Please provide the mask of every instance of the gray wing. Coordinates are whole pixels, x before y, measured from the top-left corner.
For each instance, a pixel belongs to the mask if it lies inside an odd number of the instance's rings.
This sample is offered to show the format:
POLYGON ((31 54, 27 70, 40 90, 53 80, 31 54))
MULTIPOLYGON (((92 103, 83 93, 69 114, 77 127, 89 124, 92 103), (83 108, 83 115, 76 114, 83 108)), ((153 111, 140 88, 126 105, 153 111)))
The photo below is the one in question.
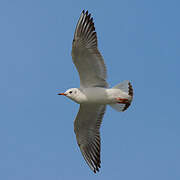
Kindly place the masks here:
POLYGON ((106 69, 103 58, 100 53, 97 47, 97 37, 94 26, 93 19, 89 13, 88 15, 88 11, 84 12, 84 9, 81 15, 77 24, 74 36, 72 47, 72 56, 73 62, 75 65, 78 71, 80 78, 80 86, 83 87, 96 87, 94 86, 103 87, 107 87, 106 76, 106 69))
POLYGON ((80 108, 76 118, 74 122, 74 129, 76 136, 77 142, 80 148, 82 154, 84 158, 89 166, 94 172, 99 171, 101 161, 100 158, 101 143, 100 140, 100 131, 99 131, 102 120, 104 114, 106 109, 106 105, 88 105, 82 104, 84 105, 80 105, 80 108))

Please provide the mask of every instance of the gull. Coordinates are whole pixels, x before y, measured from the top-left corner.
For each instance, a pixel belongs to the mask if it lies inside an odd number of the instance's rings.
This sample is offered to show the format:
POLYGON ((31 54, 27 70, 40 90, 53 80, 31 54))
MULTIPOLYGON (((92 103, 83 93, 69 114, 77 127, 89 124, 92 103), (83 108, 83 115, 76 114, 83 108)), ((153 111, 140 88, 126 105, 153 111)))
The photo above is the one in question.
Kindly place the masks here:
POLYGON ((101 161, 100 156, 101 147, 100 136, 100 128, 107 104, 117 111, 125 111, 130 105, 132 101, 133 97, 133 89, 131 83, 127 80, 126 80, 111 88, 110 89, 106 80, 106 67, 103 58, 98 49, 97 40, 97 35, 95 31, 94 23, 90 13, 86 12, 83 10, 81 14, 76 27, 72 44, 72 56, 73 62, 76 67, 79 74, 80 80, 80 88, 72 88, 63 93, 59 93, 58 95, 63 95, 67 97, 80 105, 79 111, 75 119, 74 124, 74 131, 76 135, 77 143, 84 158, 87 163, 93 172, 95 173, 99 170, 101 161))

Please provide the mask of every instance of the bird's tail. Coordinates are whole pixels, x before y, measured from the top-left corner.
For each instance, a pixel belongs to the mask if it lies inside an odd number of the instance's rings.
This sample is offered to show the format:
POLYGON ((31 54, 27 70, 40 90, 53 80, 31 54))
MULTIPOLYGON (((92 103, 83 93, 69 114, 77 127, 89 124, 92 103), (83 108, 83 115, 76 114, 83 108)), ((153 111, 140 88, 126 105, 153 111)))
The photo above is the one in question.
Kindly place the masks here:
POLYGON ((128 94, 130 96, 130 100, 128 100, 128 102, 124 104, 120 103, 112 104, 110 104, 111 107, 117 111, 125 111, 130 105, 132 101, 133 97, 133 89, 131 83, 127 80, 125 81, 124 81, 120 83, 113 87, 113 89, 119 89, 124 92, 128 94))

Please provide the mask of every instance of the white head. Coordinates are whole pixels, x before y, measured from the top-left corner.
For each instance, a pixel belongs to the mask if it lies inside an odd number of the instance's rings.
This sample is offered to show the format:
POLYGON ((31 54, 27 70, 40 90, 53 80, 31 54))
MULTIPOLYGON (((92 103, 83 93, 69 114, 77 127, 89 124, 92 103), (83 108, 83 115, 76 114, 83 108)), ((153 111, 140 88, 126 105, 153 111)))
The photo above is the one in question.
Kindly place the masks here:
POLYGON ((80 103, 81 97, 81 96, 83 93, 77 88, 72 88, 68 89, 65 93, 60 93, 57 95, 63 95, 74 101, 78 103, 80 103))

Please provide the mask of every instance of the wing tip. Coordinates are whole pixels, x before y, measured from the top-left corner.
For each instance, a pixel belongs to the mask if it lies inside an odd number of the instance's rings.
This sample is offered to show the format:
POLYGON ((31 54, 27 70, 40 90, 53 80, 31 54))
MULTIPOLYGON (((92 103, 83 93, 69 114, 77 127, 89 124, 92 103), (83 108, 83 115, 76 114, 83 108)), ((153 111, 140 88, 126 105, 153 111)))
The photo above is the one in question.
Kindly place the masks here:
POLYGON ((83 145, 78 146, 80 147, 80 150, 87 164, 94 173, 101 171, 98 169, 101 168, 100 162, 101 163, 100 157, 100 153, 96 154, 95 152, 96 155, 94 157, 94 153, 91 153, 94 151, 91 147, 90 152, 87 147, 85 149, 83 145))
POLYGON ((81 14, 86 14, 86 15, 90 14, 91 15, 88 10, 83 9, 81 14))
POLYGON ((93 19, 91 16, 91 12, 90 14, 88 10, 85 10, 83 9, 77 24, 76 27, 76 28, 74 36, 73 42, 80 37, 85 40, 88 44, 93 45, 96 47, 97 47, 97 34, 95 32, 95 28, 94 24, 93 19))

